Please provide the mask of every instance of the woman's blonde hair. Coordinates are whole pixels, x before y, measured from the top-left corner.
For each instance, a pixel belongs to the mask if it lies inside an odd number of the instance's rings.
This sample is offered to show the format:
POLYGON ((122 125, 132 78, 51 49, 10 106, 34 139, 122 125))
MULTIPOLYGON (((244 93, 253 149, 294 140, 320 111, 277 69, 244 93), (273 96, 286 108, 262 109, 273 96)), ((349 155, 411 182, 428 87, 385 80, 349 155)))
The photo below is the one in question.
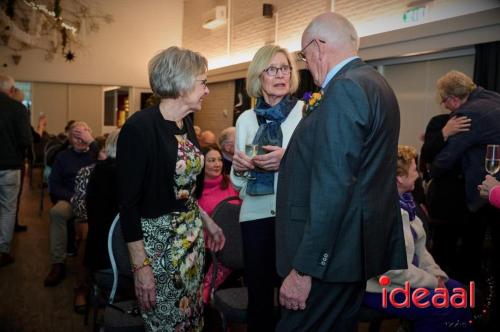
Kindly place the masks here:
POLYGON ((278 53, 284 54, 291 69, 290 72, 290 94, 294 93, 297 89, 299 85, 299 76, 294 62, 288 50, 277 45, 265 45, 258 50, 251 62, 248 69, 246 81, 246 88, 247 92, 250 97, 257 98, 262 96, 262 86, 260 77, 264 70, 268 68, 269 64, 274 56, 278 53))
POLYGON ((172 46, 160 52, 151 59, 148 64, 150 85, 153 92, 161 98, 177 98, 181 93, 191 91, 194 87, 196 80, 196 76, 206 73, 208 69, 208 62, 200 53, 174 46, 172 46))
POLYGON ((467 98, 471 92, 475 90, 477 86, 468 76, 461 72, 454 70, 447 73, 438 79, 437 84, 437 89, 440 96, 442 100, 443 100, 451 96, 454 96, 460 99, 467 98))
POLYGON ((415 148, 410 146, 404 145, 398 145, 397 171, 397 176, 404 176, 409 174, 409 169, 413 159, 414 160, 415 160, 417 156, 417 152, 415 148))

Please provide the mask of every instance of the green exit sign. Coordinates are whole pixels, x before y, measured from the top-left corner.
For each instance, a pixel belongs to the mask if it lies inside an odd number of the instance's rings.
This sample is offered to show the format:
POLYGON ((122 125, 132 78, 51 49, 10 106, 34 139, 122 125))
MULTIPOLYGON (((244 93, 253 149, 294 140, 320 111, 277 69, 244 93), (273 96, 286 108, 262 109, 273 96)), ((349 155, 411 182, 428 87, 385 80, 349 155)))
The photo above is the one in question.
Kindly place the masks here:
POLYGON ((414 7, 404 12, 403 17, 403 22, 406 23, 414 23, 422 21, 425 17, 426 13, 426 7, 414 7))

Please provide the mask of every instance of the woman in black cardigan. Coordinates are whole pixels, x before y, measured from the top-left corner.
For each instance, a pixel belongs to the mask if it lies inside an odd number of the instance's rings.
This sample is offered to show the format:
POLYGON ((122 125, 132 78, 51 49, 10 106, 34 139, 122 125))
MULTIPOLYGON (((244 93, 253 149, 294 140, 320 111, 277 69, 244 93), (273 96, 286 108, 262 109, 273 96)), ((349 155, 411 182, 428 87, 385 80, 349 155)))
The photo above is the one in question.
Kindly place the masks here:
POLYGON ((148 108, 134 114, 122 128, 118 142, 117 159, 120 211, 120 215, 124 237, 127 243, 133 268, 136 293, 148 331, 173 330, 200 331, 203 326, 202 283, 202 269, 204 258, 204 227, 207 235, 207 247, 211 250, 221 250, 225 240, 221 230, 198 206, 196 199, 202 191, 202 170, 204 162, 189 114, 200 110, 203 97, 209 93, 207 86, 207 60, 198 53, 176 47, 171 47, 157 54, 149 63, 149 77, 151 88, 161 99, 159 106, 148 108))

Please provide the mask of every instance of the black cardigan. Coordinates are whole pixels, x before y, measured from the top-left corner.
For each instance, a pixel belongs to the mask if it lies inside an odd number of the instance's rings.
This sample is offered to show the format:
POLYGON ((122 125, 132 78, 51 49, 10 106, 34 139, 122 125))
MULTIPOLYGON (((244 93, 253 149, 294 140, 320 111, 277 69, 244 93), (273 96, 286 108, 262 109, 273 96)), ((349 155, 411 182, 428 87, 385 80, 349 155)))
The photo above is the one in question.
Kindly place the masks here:
MULTIPOLYGON (((117 176, 119 191, 120 217, 124 237, 126 242, 141 240, 143 236, 140 218, 155 218, 174 211, 187 211, 186 200, 176 200, 174 189, 174 176, 177 158, 178 142, 174 136, 182 133, 174 121, 165 120, 157 106, 139 111, 128 119, 120 132, 117 145, 117 176)), ((194 145, 200 148, 193 127, 191 117, 185 117, 183 121, 188 138, 194 145)), ((200 197, 203 189, 203 172, 197 177, 196 192, 196 198, 200 197)))
POLYGON ((89 178, 87 187, 85 201, 86 199, 88 228, 87 242, 84 259, 84 265, 92 270, 105 269, 110 268, 110 261, 107 252, 107 240, 110 227, 118 211, 118 192, 116 174, 116 160, 109 158, 105 160, 97 162, 89 178))

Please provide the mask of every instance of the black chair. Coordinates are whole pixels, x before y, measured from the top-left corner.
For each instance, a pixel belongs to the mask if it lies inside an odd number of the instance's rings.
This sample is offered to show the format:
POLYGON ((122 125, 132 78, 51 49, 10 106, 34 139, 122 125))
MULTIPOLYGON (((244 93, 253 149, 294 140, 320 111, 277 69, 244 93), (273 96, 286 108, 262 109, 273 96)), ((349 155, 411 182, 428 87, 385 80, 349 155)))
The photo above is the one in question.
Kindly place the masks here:
POLYGON ((51 167, 57 153, 61 151, 64 143, 56 137, 51 137, 47 142, 44 147, 43 160, 43 168, 41 190, 40 197, 39 212, 39 216, 41 216, 44 208, 44 204, 45 188, 48 188, 48 179, 51 171, 51 167))
POLYGON ((108 238, 108 252, 110 259, 112 269, 98 271, 92 274, 91 300, 88 302, 93 304, 94 331, 99 331, 102 323, 103 331, 115 331, 126 332, 145 331, 144 322, 140 314, 134 292, 134 281, 127 246, 123 237, 118 214, 114 220, 110 228, 108 238), (101 299, 101 294, 105 292, 110 293, 104 310, 103 321, 100 324, 97 317, 101 299))
POLYGON ((223 231, 226 239, 225 247, 217 253, 211 253, 213 262, 213 273, 211 286, 212 298, 212 305, 219 314, 222 320, 222 330, 227 331, 229 322, 242 323, 246 323, 247 317, 248 296, 246 287, 235 287, 215 290, 215 281, 218 265, 220 263, 236 271, 243 270, 244 266, 242 238, 239 222, 240 205, 229 203, 239 198, 234 196, 221 201, 216 207, 212 215, 213 220, 219 225, 223 231))

